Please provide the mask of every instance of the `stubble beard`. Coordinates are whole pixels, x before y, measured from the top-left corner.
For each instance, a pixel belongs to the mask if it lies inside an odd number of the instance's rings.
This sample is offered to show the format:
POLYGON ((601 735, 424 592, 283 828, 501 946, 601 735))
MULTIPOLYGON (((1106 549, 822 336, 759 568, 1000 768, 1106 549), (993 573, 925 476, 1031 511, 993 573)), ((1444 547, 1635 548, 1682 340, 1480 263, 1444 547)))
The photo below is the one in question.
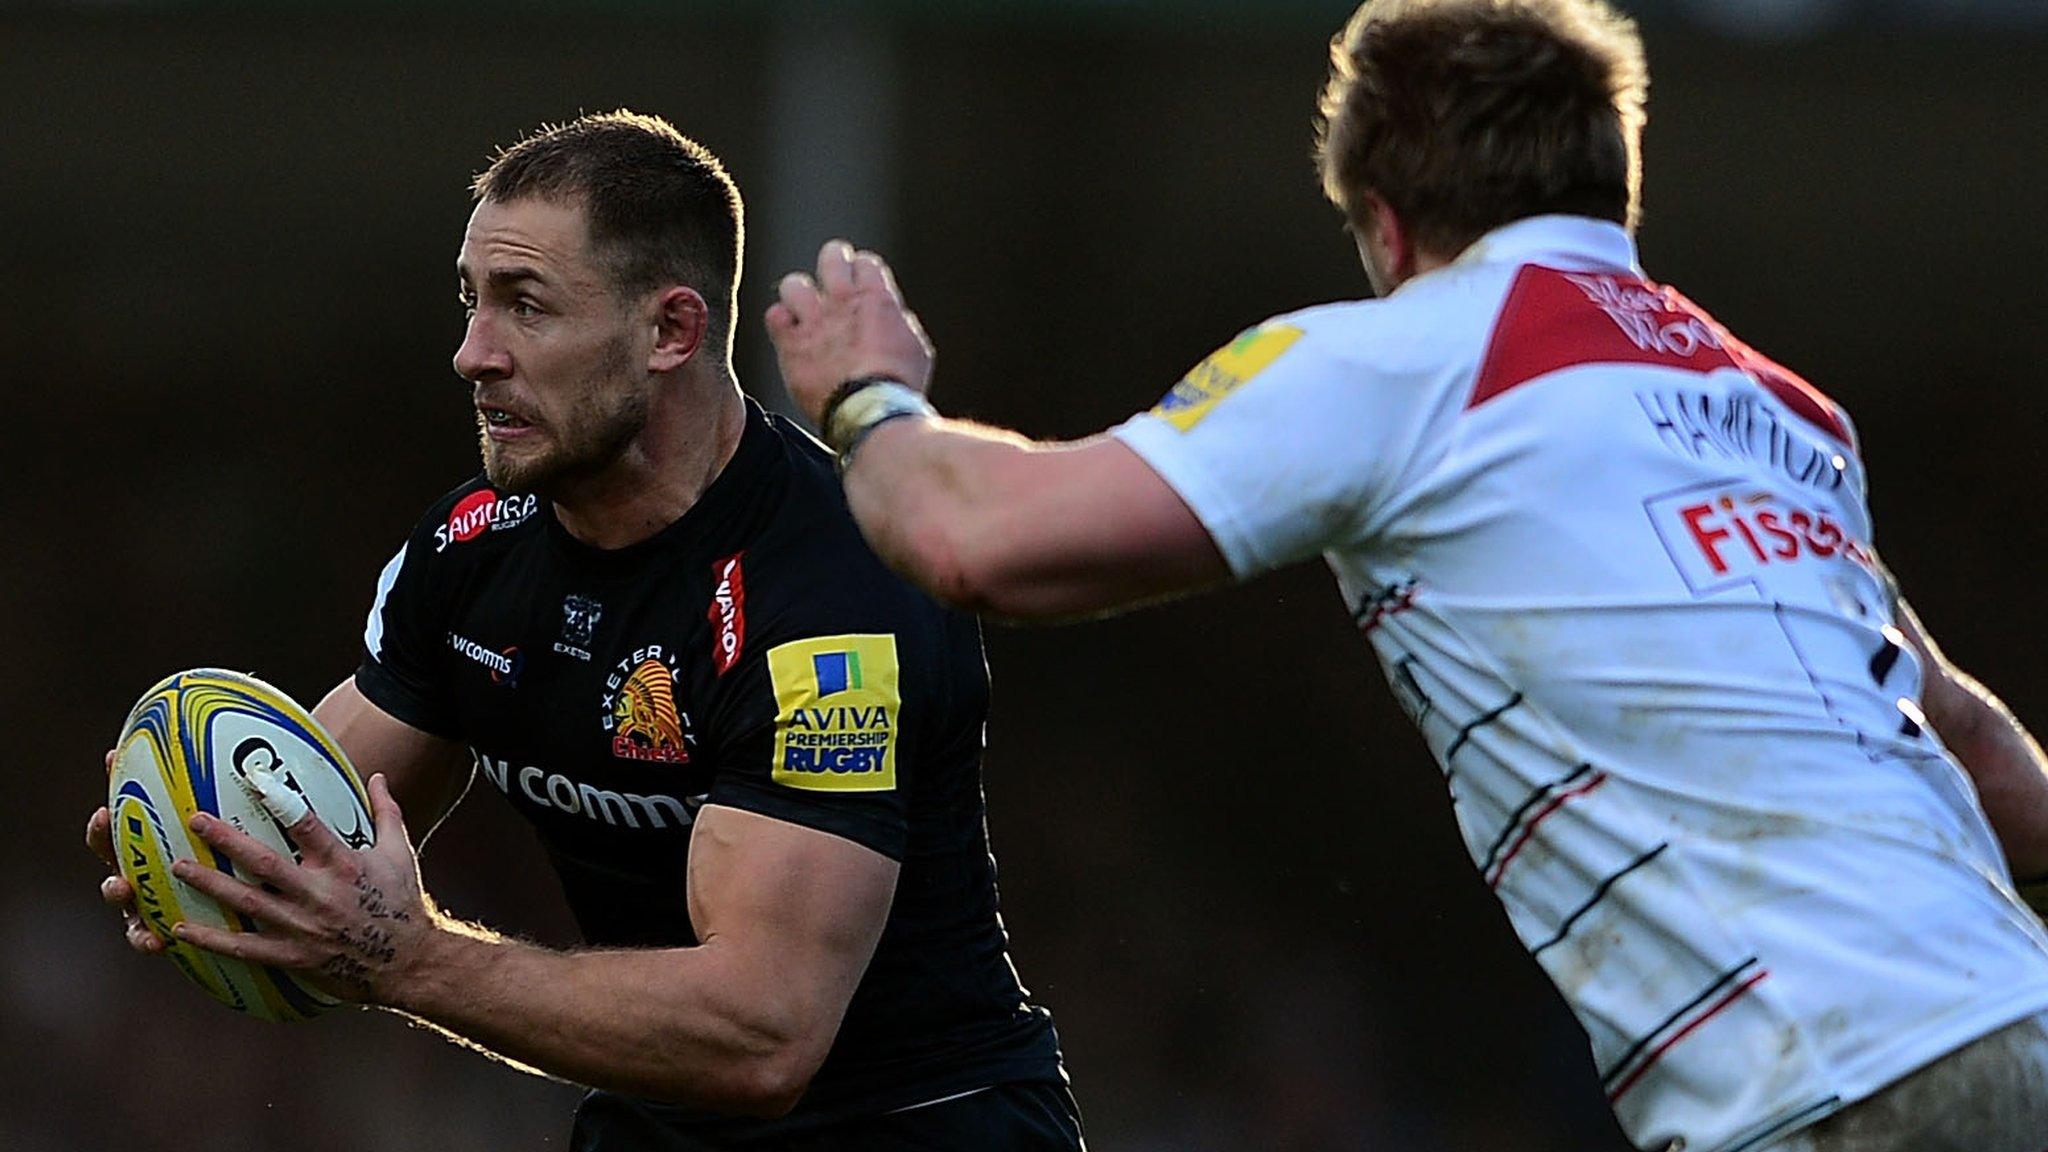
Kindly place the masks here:
POLYGON ((565 416, 542 427, 547 443, 537 450, 503 446, 490 439, 487 428, 480 427, 479 438, 486 477, 493 486, 503 491, 558 499, 582 480, 602 473, 614 464, 647 426, 651 395, 644 383, 630 378, 630 339, 623 334, 606 345, 592 374, 583 381, 565 416))

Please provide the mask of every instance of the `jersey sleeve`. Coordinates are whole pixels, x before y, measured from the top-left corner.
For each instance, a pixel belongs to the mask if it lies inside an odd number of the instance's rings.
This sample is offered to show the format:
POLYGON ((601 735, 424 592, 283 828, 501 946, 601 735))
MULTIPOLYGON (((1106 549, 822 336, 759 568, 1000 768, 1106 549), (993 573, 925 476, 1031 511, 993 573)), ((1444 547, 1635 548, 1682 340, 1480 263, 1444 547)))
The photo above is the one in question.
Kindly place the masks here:
POLYGON ((716 767, 708 801, 835 834, 900 861, 909 838, 906 798, 920 741, 915 729, 936 706, 931 697, 928 672, 919 661, 905 659, 914 643, 909 633, 878 630, 886 621, 868 620, 869 631, 811 631, 773 643, 736 666, 716 708, 711 733, 716 767))
POLYGON ((444 518, 446 501, 428 516, 381 570, 364 627, 362 659, 355 673, 356 688, 376 707, 406 724, 440 737, 457 738, 457 725, 436 658, 445 627, 433 583, 436 554, 432 527, 444 518))
POLYGON ((1411 437, 1421 390, 1400 374, 1376 371, 1368 362, 1373 327, 1298 314, 1255 326, 1196 366, 1153 408, 1112 431, 1166 481, 1196 514, 1240 580, 1305 559, 1357 534, 1388 495, 1400 468, 1401 444, 1411 437))

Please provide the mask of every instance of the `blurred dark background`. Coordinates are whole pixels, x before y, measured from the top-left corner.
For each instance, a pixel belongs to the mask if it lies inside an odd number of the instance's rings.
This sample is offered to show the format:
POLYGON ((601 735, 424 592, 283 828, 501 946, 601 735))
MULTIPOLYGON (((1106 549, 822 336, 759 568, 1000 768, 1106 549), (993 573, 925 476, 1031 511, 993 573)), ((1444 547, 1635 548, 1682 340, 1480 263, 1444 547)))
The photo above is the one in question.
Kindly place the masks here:
MULTIPOLYGON (((886 250, 939 347, 942 406, 1044 435, 1084 435, 1149 404, 1191 362, 1265 314, 1363 291, 1363 277, 1308 164, 1311 104, 1346 3, 598 4, 539 6, 12 4, 0 0, 0 657, 0 820, 0 1147, 8 1150, 561 1149, 573 1091, 503 1069, 388 1016, 350 1012, 297 1028, 240 1020, 120 942, 79 831, 103 792, 99 758, 136 694, 166 672, 207 663, 252 670, 310 702, 351 669, 376 573, 425 505, 476 468, 467 394, 447 365, 462 330, 451 266, 469 206, 464 185, 491 149, 543 121, 623 105, 666 116, 724 157, 750 201, 741 379, 771 403, 780 395, 757 319, 776 277, 837 233, 886 250)), ((1579 1032, 1516 944, 1457 843, 1435 770, 1391 702, 1323 571, 1305 567, 1232 592, 1097 625, 989 633, 997 694, 986 782, 1015 956, 1028 984, 1057 1014, 1095 1148, 1114 1150, 1618 1150, 1579 1032)), ((1703 0, 1641 7, 1654 71, 1643 250, 1648 267, 1843 401, 1861 422, 1885 553, 1950 653, 1998 688, 2024 717, 2048 718, 2038 483, 2048 254, 2048 37, 2041 4, 1703 0)), ((425 853, 427 881, 451 909, 557 943, 568 940, 556 890, 494 790, 480 787, 425 853)))

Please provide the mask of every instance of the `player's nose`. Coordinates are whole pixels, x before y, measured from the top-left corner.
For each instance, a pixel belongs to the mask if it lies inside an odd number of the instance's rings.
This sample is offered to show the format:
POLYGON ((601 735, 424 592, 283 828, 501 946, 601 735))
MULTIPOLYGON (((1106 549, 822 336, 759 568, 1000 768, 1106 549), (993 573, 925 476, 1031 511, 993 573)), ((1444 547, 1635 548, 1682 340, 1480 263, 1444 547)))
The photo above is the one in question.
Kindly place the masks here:
POLYGON ((464 380, 474 383, 503 378, 511 372, 511 357, 503 344, 492 338, 491 327, 480 313, 470 319, 463 340, 456 351, 453 360, 454 372, 464 380))

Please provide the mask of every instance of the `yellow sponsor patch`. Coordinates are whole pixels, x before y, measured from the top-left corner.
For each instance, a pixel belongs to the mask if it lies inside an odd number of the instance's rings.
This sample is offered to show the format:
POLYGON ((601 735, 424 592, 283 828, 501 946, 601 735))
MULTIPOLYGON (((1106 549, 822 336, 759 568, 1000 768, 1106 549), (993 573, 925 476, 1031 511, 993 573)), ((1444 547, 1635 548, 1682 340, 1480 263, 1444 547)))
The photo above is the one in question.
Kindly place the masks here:
POLYGON ((896 787, 896 749, 901 703, 896 642, 893 634, 861 634, 821 637, 790 642, 769 649, 766 658, 778 709, 772 780, 792 788, 825 791, 889 791, 896 787))
POLYGON ((1184 432, 1193 428, 1225 397, 1272 364, 1303 335, 1303 330, 1287 325, 1267 325, 1247 331, 1197 365, 1153 408, 1153 413, 1184 432))

